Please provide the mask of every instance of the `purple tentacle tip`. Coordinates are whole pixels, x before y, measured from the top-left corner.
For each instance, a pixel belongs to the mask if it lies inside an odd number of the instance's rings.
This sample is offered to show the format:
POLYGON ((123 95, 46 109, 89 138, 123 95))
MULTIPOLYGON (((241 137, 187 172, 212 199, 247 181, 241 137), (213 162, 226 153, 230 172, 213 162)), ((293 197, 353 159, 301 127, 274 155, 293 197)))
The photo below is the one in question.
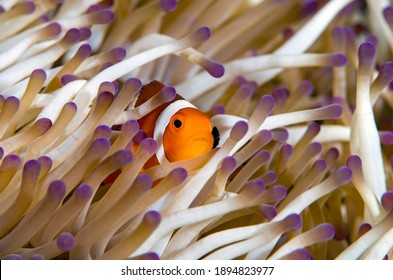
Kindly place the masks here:
POLYGON ((81 38, 82 41, 87 40, 91 37, 92 33, 91 29, 87 27, 83 27, 78 30, 80 30, 82 35, 81 38))
POLYGON ((93 194, 93 190, 90 186, 86 184, 81 184, 83 185, 78 186, 75 191, 75 197, 83 201, 85 201, 91 198, 93 194))
POLYGON ((274 171, 270 170, 263 174, 260 178, 266 185, 269 185, 275 183, 277 181, 278 177, 276 173, 274 171))
POLYGON ((91 152, 102 151, 104 152, 109 150, 111 144, 109 140, 106 138, 96 138, 92 143, 87 153, 91 152))
POLYGON ((41 167, 44 167, 48 169, 49 170, 51 169, 52 165, 52 159, 50 157, 46 156, 40 156, 38 159, 38 160, 41 165, 41 167))
POLYGON ((290 214, 283 220, 287 226, 288 228, 288 230, 296 230, 300 228, 301 228, 302 224, 301 217, 297 214, 290 214))
POLYGON ((124 124, 124 125, 123 129, 128 131, 137 132, 139 129, 139 125, 138 121, 131 119, 127 121, 124 124))
POLYGON ((385 192, 382 196, 381 201, 383 208, 387 211, 392 211, 393 209, 393 192, 391 191, 387 191, 389 192, 385 192))
POLYGON ((329 149, 326 154, 326 159, 337 159, 339 155, 339 150, 337 148, 333 147, 329 149))
POLYGON ((225 72, 225 69, 223 65, 217 62, 213 61, 211 61, 206 69, 211 76, 217 78, 219 78, 223 76, 225 72))
POLYGON ((70 233, 64 232, 57 237, 56 242, 57 246, 63 251, 67 251, 71 250, 74 246, 75 242, 74 241, 74 237, 70 233))
POLYGON ((393 145, 393 131, 380 131, 379 133, 381 144, 386 145, 384 146, 389 146, 393 145))
POLYGON ((360 167, 360 169, 362 165, 361 158, 357 155, 351 155, 348 159, 346 163, 347 166, 352 169, 355 169, 360 167))
POLYGON ((317 135, 320 131, 320 124, 319 124, 315 122, 311 122, 308 126, 307 129, 307 133, 311 133, 311 135, 317 135))
POLYGON ((345 42, 345 29, 343 27, 339 26, 338 26, 333 29, 332 34, 333 39, 336 44, 343 44, 341 43, 345 42))
POLYGON ((379 45, 378 44, 378 38, 377 36, 373 34, 369 34, 366 39, 366 41, 371 43, 375 46, 379 45))
POLYGON ((36 175, 37 177, 40 171, 41 167, 41 166, 40 162, 37 160, 30 160, 26 162, 23 168, 23 172, 24 176, 25 174, 29 176, 36 175))
POLYGON ((290 260, 312 260, 312 257, 311 252, 304 248, 299 248, 301 249, 297 249, 288 254, 283 257, 283 259, 290 260))
POLYGON ((96 137, 105 138, 109 139, 111 137, 112 133, 112 132, 111 128, 105 125, 101 125, 97 126, 94 132, 94 136, 96 137))
POLYGON ((361 224, 358 230, 358 233, 359 237, 366 233, 367 232, 371 229, 372 229, 372 226, 371 225, 367 223, 362 223, 364 224, 361 224))
POLYGON ((114 12, 110 9, 104 9, 99 11, 95 14, 95 18, 97 22, 94 23, 98 24, 108 24, 112 22, 114 20, 115 16, 114 12))
POLYGON ((64 74, 60 79, 60 81, 62 85, 66 85, 71 82, 78 79, 78 77, 74 75, 70 74, 64 74))
POLYGON ((34 124, 37 125, 38 129, 39 129, 40 133, 45 133, 50 127, 51 129, 52 124, 52 121, 48 118, 44 118, 40 119, 34 124))
POLYGON ((146 253, 144 256, 144 259, 147 260, 160 260, 160 258, 158 254, 154 252, 148 252, 150 253, 146 253))
POLYGON ((381 75, 381 79, 383 83, 388 83, 392 81, 393 79, 393 62, 389 62, 391 61, 384 63, 381 67, 379 74, 380 77, 381 75))
POLYGON ((113 156, 116 160, 118 164, 122 167, 126 166, 126 165, 132 161, 133 157, 133 155, 131 151, 127 149, 123 149, 118 151, 113 155, 113 156))
POLYGON ((314 162, 313 167, 319 172, 323 172, 328 166, 328 164, 326 160, 324 159, 318 159, 314 162))
POLYGON ((323 145, 319 142, 314 142, 310 144, 307 149, 308 150, 312 153, 311 154, 315 155, 321 153, 323 149, 323 145))
POLYGON ((261 97, 259 101, 259 105, 263 106, 264 110, 269 114, 273 111, 275 105, 275 101, 273 97, 270 95, 265 95, 261 97))
POLYGON ((88 44, 84 44, 79 47, 78 52, 80 54, 84 57, 86 57, 90 55, 92 51, 92 47, 88 44))
POLYGON ((262 193, 263 194, 266 188, 266 186, 262 180, 258 179, 255 179, 247 183, 245 193, 248 194, 252 194, 252 197, 257 198, 255 197, 259 197, 262 193))
POLYGON ((82 36, 82 32, 79 30, 75 28, 72 28, 68 30, 64 37, 64 41, 65 39, 68 43, 73 44, 79 42, 82 36))
POLYGON ((44 256, 37 254, 35 255, 34 255, 29 259, 32 260, 44 260, 45 259, 44 256))
POLYGON ((274 88, 272 91, 272 95, 277 102, 284 101, 289 97, 289 91, 288 89, 283 87, 278 87, 280 88, 274 88))
POLYGON ((318 1, 314 0, 305 0, 299 12, 299 17, 302 18, 307 17, 315 13, 318 9, 318 1))
POLYGON ((165 102, 168 102, 173 100, 176 96, 176 90, 175 88, 170 86, 165 86, 160 92, 165 102))
POLYGON ((216 104, 213 108, 213 115, 216 115, 225 114, 226 112, 225 106, 221 104, 216 104))
POLYGON ((178 5, 178 0, 161 0, 160 3, 160 5, 163 11, 167 12, 171 12, 175 10, 177 10, 176 9, 178 5))
POLYGON ((326 108, 328 109, 330 114, 330 118, 334 119, 338 119, 342 116, 343 112, 343 109, 341 105, 337 104, 332 104, 325 107, 326 108))
POLYGON ((146 133, 142 130, 138 130, 134 137, 133 138, 134 141, 139 144, 145 139, 147 138, 147 137, 146 133))
POLYGON ((48 189, 47 193, 50 198, 56 201, 58 201, 62 199, 65 196, 66 192, 66 186, 64 182, 60 180, 54 180, 56 181, 52 181, 49 186, 48 189))
POLYGON ((21 160, 19 156, 12 154, 6 155, 3 161, 2 165, 11 166, 15 168, 18 168, 20 166, 21 162, 21 160))
POLYGON ((152 138, 145 138, 140 144, 140 148, 144 149, 147 153, 152 154, 153 154, 157 151, 158 147, 157 142, 152 138))
POLYGON ((275 201, 279 201, 283 200, 286 196, 287 194, 287 190, 284 186, 280 185, 277 185, 268 191, 272 192, 273 196, 273 200, 275 201))
POLYGON ((265 150, 259 151, 257 151, 253 156, 254 159, 260 164, 266 163, 269 159, 270 160, 271 155, 269 151, 265 150))
POLYGON ((315 228, 319 231, 320 234, 319 235, 321 239, 321 241, 328 241, 332 239, 335 236, 336 232, 334 226, 328 223, 324 223, 319 225, 315 228))
POLYGON ((136 184, 140 190, 145 191, 149 190, 152 184, 152 180, 151 177, 145 174, 139 174, 136 178, 134 182, 135 186, 136 184))
POLYGON ((286 158, 291 157, 294 153, 294 149, 292 145, 288 144, 284 144, 281 148, 280 152, 282 156, 284 156, 286 158))
POLYGON ((115 64, 111 62, 107 62, 103 64, 102 65, 101 71, 102 71, 114 65, 115 64))
POLYGON ((159 224, 161 220, 161 216, 159 212, 152 210, 154 211, 149 211, 145 214, 143 219, 144 221, 144 222, 153 227, 157 227, 159 224))
POLYGON ((358 52, 359 64, 359 68, 362 68, 371 69, 373 63, 375 58, 376 53, 376 49, 374 45, 372 43, 368 42, 365 42, 360 45, 358 52))
POLYGON ((262 204, 258 207, 261 214, 265 219, 269 220, 273 219, 276 215, 277 214, 277 210, 274 206, 266 204, 262 204))
POLYGON ((92 14, 97 12, 102 9, 101 8, 98 4, 94 4, 90 6, 89 6, 86 12, 88 14, 92 14))
POLYGON ((113 56, 116 61, 120 61, 124 59, 125 58, 127 53, 126 54, 126 49, 122 47, 116 47, 111 50, 111 52, 113 56))
POLYGON ((345 54, 341 53, 335 53, 337 54, 333 55, 332 59, 333 63, 333 66, 337 67, 341 67, 346 65, 347 62, 347 58, 345 54))
POLYGON ((6 256, 3 258, 6 260, 22 260, 22 257, 18 254, 11 254, 6 256))
POLYGON ((388 23, 389 24, 393 24, 393 6, 387 6, 383 11, 383 15, 385 19, 388 23))
POLYGON ((33 78, 37 78, 41 80, 45 80, 46 78, 46 72, 42 69, 35 69, 31 74, 32 78, 35 77, 33 78))
POLYGON ((227 173, 231 173, 235 170, 236 166, 236 160, 235 158, 231 156, 227 156, 227 157, 223 159, 221 166, 222 170, 227 173))
POLYGON ((314 85, 311 81, 305 80, 301 82, 299 86, 299 91, 303 93, 303 95, 304 95, 308 96, 312 94, 314 90, 314 85))
POLYGON ((340 167, 336 172, 334 175, 334 179, 337 184, 339 185, 343 185, 351 181, 352 177, 352 172, 350 168, 346 167, 340 167))
POLYGON ((241 85, 239 89, 237 90, 236 94, 243 99, 249 98, 252 94, 254 90, 250 85, 244 84, 245 85, 241 85))
POLYGON ((272 139, 280 143, 286 143, 289 137, 289 133, 287 129, 282 128, 278 128, 271 131, 272 139))
POLYGON ((239 122, 235 123, 230 133, 230 138, 236 141, 240 141, 246 134, 248 130, 248 125, 246 122, 242 121, 237 121, 239 122))
POLYGON ((14 108, 19 108, 20 104, 20 100, 16 97, 12 96, 10 96, 6 98, 4 102, 5 104, 2 106, 10 106, 14 108))
POLYGON ((198 43, 201 43, 209 39, 211 35, 211 30, 206 26, 202 26, 193 33, 192 36, 196 36, 195 37, 198 43))
POLYGON ((50 15, 45 14, 41 16, 40 16, 39 20, 41 21, 39 22, 46 23, 48 22, 52 19, 48 16, 50 15))
POLYGON ((33 13, 36 9, 36 6, 34 2, 30 1, 24 1, 26 2, 22 2, 18 4, 23 12, 25 14, 29 14, 33 13))
POLYGON ((181 167, 178 167, 174 169, 169 173, 169 175, 174 177, 176 182, 179 184, 181 183, 187 178, 188 174, 187 170, 185 168, 181 167))
POLYGON ((135 92, 137 92, 141 89, 142 85, 142 83, 139 79, 135 78, 131 78, 126 81, 124 86, 127 86, 131 90, 135 92))

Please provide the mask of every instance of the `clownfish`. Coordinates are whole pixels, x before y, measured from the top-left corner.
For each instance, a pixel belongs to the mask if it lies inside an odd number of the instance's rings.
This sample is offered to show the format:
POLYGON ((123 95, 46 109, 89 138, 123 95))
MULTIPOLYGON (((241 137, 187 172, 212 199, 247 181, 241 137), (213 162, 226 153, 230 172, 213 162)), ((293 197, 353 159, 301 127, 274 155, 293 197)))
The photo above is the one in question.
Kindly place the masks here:
MULTIPOLYGON (((208 115, 200 111, 193 105, 177 93, 176 97, 171 101, 163 104, 150 112, 150 113, 138 120, 139 125, 141 130, 145 132, 147 137, 155 139, 159 147, 157 153, 146 163, 145 168, 160 164, 166 161, 173 162, 190 159, 206 153, 217 146, 219 139, 219 135, 218 131, 212 124, 208 115)), ((142 87, 135 103, 136 107, 141 105, 152 97, 166 86, 158 81, 153 81, 142 87)))
MULTIPOLYGON (((158 145, 158 151, 146 163, 143 168, 144 169, 163 163, 167 161, 172 162, 180 161, 194 158, 208 152, 217 146, 220 138, 217 128, 213 126, 208 115, 201 111, 177 93, 176 96, 172 101, 164 103, 143 117, 138 120, 140 130, 144 131, 147 137, 155 139, 158 145)), ((158 81, 153 81, 142 87, 136 98, 134 106, 136 107, 141 105, 158 93, 165 85, 158 81)), ((103 183, 112 183, 119 173, 113 177, 111 174, 103 183)), ((134 146, 135 150, 138 146, 134 146)))

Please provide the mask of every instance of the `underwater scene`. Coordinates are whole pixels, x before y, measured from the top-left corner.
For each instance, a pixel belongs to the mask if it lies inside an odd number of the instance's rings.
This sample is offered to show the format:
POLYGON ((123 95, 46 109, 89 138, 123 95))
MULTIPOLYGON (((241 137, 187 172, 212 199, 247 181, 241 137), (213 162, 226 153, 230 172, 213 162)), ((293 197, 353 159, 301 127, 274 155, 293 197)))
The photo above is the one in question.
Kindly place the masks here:
POLYGON ((365 259, 380 260, 393 258, 393 2, 381 0, 82 0, 0 0, 0 259, 114 260, 123 259, 156 260, 278 260, 350 260, 365 259))

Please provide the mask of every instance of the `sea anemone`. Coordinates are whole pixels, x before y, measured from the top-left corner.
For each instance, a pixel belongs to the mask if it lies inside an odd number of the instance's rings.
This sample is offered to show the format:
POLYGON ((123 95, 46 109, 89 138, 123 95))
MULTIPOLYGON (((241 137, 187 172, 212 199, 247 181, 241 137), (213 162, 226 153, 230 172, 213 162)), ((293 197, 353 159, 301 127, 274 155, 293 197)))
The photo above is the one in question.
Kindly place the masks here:
POLYGON ((268 0, 218 1, 134 0, 103 1, 47 0, 26 1, 6 0, 0 4, 0 258, 5 259, 388 259, 393 258, 393 61, 393 7, 383 1, 339 0, 268 0), (173 162, 167 161, 149 168, 144 165, 160 148, 161 142, 145 136, 137 121, 176 96, 174 90, 209 116, 220 135, 217 147, 199 157, 173 162), (135 101, 142 86, 155 79, 167 86, 144 104, 136 106, 135 101))

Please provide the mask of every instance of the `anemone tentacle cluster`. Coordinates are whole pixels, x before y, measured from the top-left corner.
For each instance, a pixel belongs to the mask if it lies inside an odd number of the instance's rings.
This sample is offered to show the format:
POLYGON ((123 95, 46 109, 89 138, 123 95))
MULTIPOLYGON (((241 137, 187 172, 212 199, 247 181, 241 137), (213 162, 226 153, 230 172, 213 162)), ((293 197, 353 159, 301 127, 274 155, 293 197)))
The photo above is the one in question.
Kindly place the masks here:
POLYGON ((393 6, 382 0, 206 0, 202 1, 174 0, 34 0, 1 0, 0 9, 0 259, 393 259, 393 88, 393 6), (144 136, 137 121, 159 106, 176 98, 172 86, 186 99, 208 115, 220 134, 219 146, 198 157, 178 162, 167 162, 145 169, 144 164, 160 149, 157 140, 144 136), (135 101, 142 86, 156 79, 168 86, 146 102, 136 107, 135 101), (120 168, 122 173, 109 184, 105 179, 120 168))

